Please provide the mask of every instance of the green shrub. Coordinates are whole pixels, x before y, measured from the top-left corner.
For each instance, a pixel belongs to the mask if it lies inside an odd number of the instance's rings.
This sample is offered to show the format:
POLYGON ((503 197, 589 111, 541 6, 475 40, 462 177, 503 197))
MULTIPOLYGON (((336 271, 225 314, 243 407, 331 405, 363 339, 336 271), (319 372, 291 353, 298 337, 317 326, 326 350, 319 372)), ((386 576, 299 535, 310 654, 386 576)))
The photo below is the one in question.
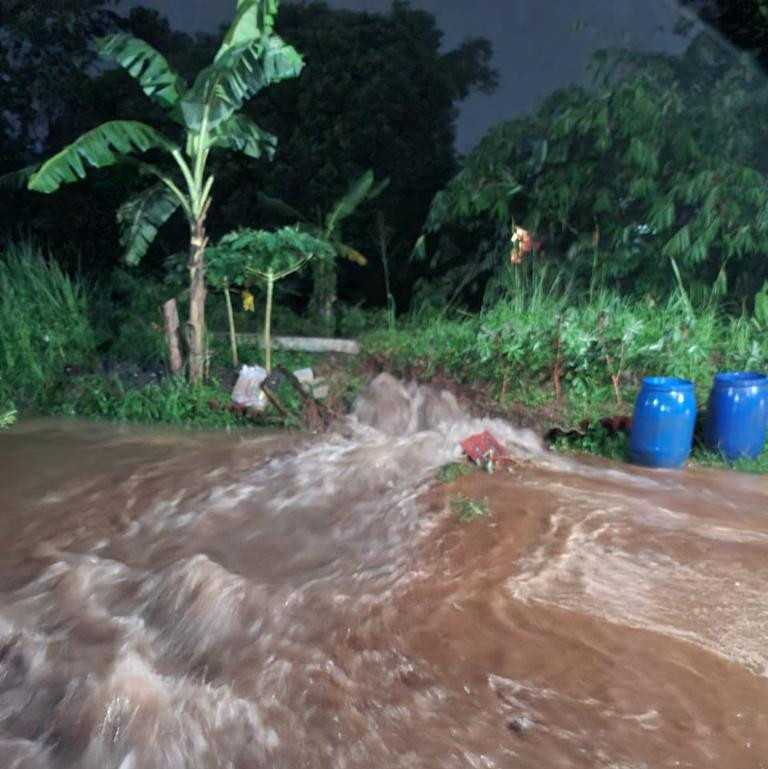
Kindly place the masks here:
POLYGON ((150 278, 122 269, 116 269, 109 282, 99 291, 93 301, 95 307, 94 320, 100 340, 100 348, 109 363, 132 364, 142 369, 163 368, 166 360, 166 350, 161 309, 163 303, 174 294, 166 286, 150 278))
POLYGON ((95 349, 95 336, 88 317, 88 294, 82 282, 66 275, 55 261, 44 256, 30 240, 8 245, 0 253, 0 358, 0 401, 15 400, 21 405, 43 400, 58 386, 67 366, 85 367, 91 363, 95 349))
POLYGON ((338 309, 338 331, 341 336, 355 338, 366 332, 387 327, 387 311, 383 308, 373 308, 367 309, 357 305, 349 305, 339 304, 338 309))
POLYGON ((61 388, 47 404, 47 409, 51 414, 133 422, 178 424, 202 426, 234 426, 242 421, 237 414, 221 409, 218 405, 229 402, 229 396, 216 383, 194 386, 182 379, 169 377, 160 382, 138 386, 126 383, 115 377, 106 379, 96 374, 73 379, 66 388, 61 388))
POLYGON ((457 381, 492 382, 510 398, 532 405, 555 398, 555 380, 559 385, 563 399, 576 411, 587 412, 590 406, 611 404, 626 409, 644 376, 665 374, 693 380, 705 393, 716 370, 744 368, 762 370, 768 369, 768 337, 748 316, 728 317, 713 301, 694 308, 679 292, 663 302, 647 298, 633 299, 603 290, 575 299, 558 287, 556 279, 511 280, 479 314, 416 312, 393 332, 372 332, 363 338, 364 351, 377 356, 398 373, 417 371, 427 378, 440 369, 457 381))
POLYGON ((468 523, 480 517, 488 515, 489 511, 489 504, 487 498, 479 499, 475 499, 458 494, 452 497, 450 501, 450 507, 460 523, 468 523))

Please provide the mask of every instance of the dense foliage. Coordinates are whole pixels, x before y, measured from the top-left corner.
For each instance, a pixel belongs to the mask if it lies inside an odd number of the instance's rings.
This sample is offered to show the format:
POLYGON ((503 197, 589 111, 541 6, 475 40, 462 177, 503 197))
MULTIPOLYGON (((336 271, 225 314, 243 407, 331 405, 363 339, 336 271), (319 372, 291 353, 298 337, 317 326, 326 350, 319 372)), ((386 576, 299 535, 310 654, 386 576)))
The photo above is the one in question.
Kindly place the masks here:
POLYGON ((749 61, 738 60, 704 34, 695 40, 682 58, 606 50, 594 59, 595 82, 592 87, 574 87, 554 93, 536 114, 494 127, 468 158, 464 168, 435 199, 427 224, 433 247, 433 264, 474 277, 486 277, 510 257, 510 236, 516 224, 532 232, 538 248, 532 259, 554 261, 572 280, 585 287, 601 281, 624 291, 666 293, 673 288, 676 268, 689 290, 698 285, 708 290, 715 282, 734 297, 753 296, 768 275, 768 196, 766 142, 768 134, 768 87, 749 61), (473 250, 472 262, 467 265, 467 248, 473 250), (458 250, 446 236, 465 247, 458 250))
POLYGON ((227 301, 233 360, 236 366, 237 356, 234 323, 228 292, 230 283, 242 284, 255 279, 264 283, 266 290, 264 333, 265 366, 267 371, 271 370, 271 334, 273 295, 275 283, 298 271, 310 261, 332 261, 335 257, 335 249, 327 240, 295 227, 284 227, 276 231, 246 229, 233 232, 223 237, 215 247, 207 250, 207 256, 213 268, 218 284, 224 288, 227 301))
MULTIPOLYGON (((217 183, 208 226, 214 239, 239 226, 275 227, 287 222, 259 200, 261 191, 286 202, 315 222, 370 167, 378 178, 391 177, 391 185, 375 204, 351 218, 344 238, 362 252, 375 252, 374 218, 379 209, 397 238, 389 256, 401 262, 393 274, 400 294, 407 299, 413 275, 406 258, 434 195, 456 170, 454 142, 457 105, 474 90, 494 88, 490 46, 483 39, 472 39, 446 50, 433 16, 398 1, 388 13, 363 13, 333 9, 324 3, 284 3, 276 22, 278 34, 304 54, 307 64, 299 81, 283 83, 244 106, 242 114, 281 139, 272 165, 247 157, 212 156, 209 164, 217 183)), ((189 82, 209 63, 221 44, 221 35, 205 33, 192 36, 173 31, 164 17, 146 8, 133 8, 124 17, 115 14, 108 0, 90 0, 86 3, 40 3, 23 18, 10 13, 0 17, 0 41, 28 39, 35 58, 8 68, 0 82, 5 109, 0 117, 0 173, 31 164, 63 147, 94 125, 117 118, 144 121, 171 137, 178 127, 163 108, 147 99, 132 78, 121 69, 94 68, 93 35, 121 32, 142 39, 164 54, 171 68, 189 82), (39 123, 34 142, 21 142, 18 124, 27 93, 40 92, 34 103, 51 118, 39 123), (43 88, 39 81, 50 76, 41 62, 58 63, 56 87, 43 88), (66 95, 67 110, 59 109, 59 95, 66 95), (56 31, 67 25, 68 37, 56 31)), ((0 238, 29 233, 50 246, 67 267, 84 267, 90 274, 109 272, 121 257, 114 212, 128 194, 141 192, 146 186, 131 169, 116 167, 92 175, 81 185, 66 187, 49 200, 16 191, 0 194, 0 238)), ((340 295, 347 300, 384 301, 380 263, 372 262, 365 270, 341 268, 340 295)), ((182 250, 186 233, 183 221, 171 222, 159 232, 141 273, 160 273, 166 255, 182 250)))
POLYGON ((29 242, 5 247, 0 254, 0 329, 0 413, 6 409, 8 403, 15 402, 21 406, 44 402, 61 383, 68 367, 85 367, 93 364, 96 348, 96 339, 88 313, 88 296, 83 284, 66 276, 54 259, 45 257, 29 242))
POLYGON ((592 296, 582 295, 552 275, 521 265, 508 269, 506 278, 478 314, 455 313, 450 315, 423 312, 415 314, 394 333, 384 331, 366 336, 367 351, 395 371, 429 377, 438 371, 464 382, 490 382, 498 398, 533 405, 561 400, 576 412, 591 413, 612 403, 626 409, 631 403, 643 376, 662 374, 694 380, 705 393, 716 370, 765 370, 768 366, 768 325, 761 325, 746 314, 733 317, 725 314, 716 302, 697 303, 680 290, 660 301, 650 297, 630 298, 605 290, 592 296))
POLYGON ((188 374, 193 384, 202 380, 205 370, 206 224, 215 178, 207 165, 212 149, 236 151, 255 159, 273 155, 277 139, 240 112, 244 104, 269 85, 298 76, 303 66, 300 54, 273 32, 279 0, 237 0, 237 11, 210 63, 198 72, 190 85, 149 42, 123 33, 111 34, 95 42, 101 56, 115 61, 135 79, 145 95, 167 112, 170 119, 180 127, 178 142, 147 123, 135 120, 110 120, 88 131, 46 160, 4 178, 7 183, 25 182, 30 191, 53 193, 62 185, 82 179, 90 170, 110 167, 132 155, 162 152, 175 167, 171 172, 154 162, 134 161, 139 171, 154 183, 121 205, 118 214, 126 263, 135 265, 146 253, 159 230, 178 209, 185 215, 189 228, 189 318, 186 325, 188 374))

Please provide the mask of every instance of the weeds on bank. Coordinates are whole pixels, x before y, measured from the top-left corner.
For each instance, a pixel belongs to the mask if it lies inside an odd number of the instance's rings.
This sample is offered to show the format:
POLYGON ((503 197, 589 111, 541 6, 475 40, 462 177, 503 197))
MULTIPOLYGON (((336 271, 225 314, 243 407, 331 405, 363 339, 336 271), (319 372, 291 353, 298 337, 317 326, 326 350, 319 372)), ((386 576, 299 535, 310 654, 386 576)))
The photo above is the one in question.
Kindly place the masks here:
POLYGON ((169 377, 158 383, 150 383, 139 387, 128 384, 117 378, 106 379, 99 375, 90 375, 71 379, 66 388, 62 388, 44 405, 46 413, 58 415, 135 422, 195 425, 205 427, 231 427, 243 422, 236 414, 215 408, 215 403, 228 401, 229 395, 215 384, 194 387, 184 380, 169 377))
POLYGON ((692 452, 690 460, 692 464, 704 467, 721 468, 730 469, 751 474, 768 474, 768 446, 756 459, 745 458, 741 458, 734 460, 727 460, 722 455, 709 452, 700 447, 695 447, 692 452))
POLYGON ((582 435, 559 436, 552 444, 552 448, 563 453, 588 453, 606 457, 618 461, 627 461, 629 457, 629 439, 626 433, 613 431, 599 424, 587 428, 582 435))
POLYGON ((59 386, 67 366, 82 366, 90 362, 95 354, 95 339, 88 316, 88 295, 83 284, 66 276, 55 261, 47 258, 29 241, 4 246, 0 258, 0 401, 15 401, 19 406, 44 400, 59 386))
POLYGON ((460 463, 454 462, 442 466, 438 472, 436 478, 439 483, 446 483, 454 481, 461 477, 471 474, 476 468, 465 462, 460 463))
POLYGON ((485 516, 489 513, 489 504, 487 498, 479 500, 475 499, 459 494, 451 496, 450 505, 451 511, 456 515, 459 523, 468 523, 477 518, 485 516))
MULTIPOLYGON (((629 462, 629 437, 626 433, 613 431, 601 425, 587 428, 584 435, 559 436, 552 444, 552 449, 565 453, 589 453, 622 462, 629 462)), ((752 474, 768 474, 768 446, 756 459, 742 458, 735 460, 728 460, 720 454, 710 452, 705 449, 697 435, 688 463, 696 466, 735 470, 752 474)))
POLYGON ((768 330, 746 313, 731 317, 712 299, 695 306, 679 291, 666 298, 630 297, 602 289, 590 296, 573 296, 543 271, 529 280, 510 278, 507 284, 498 285, 478 314, 417 309, 393 332, 382 330, 364 336, 364 349, 395 371, 416 371, 426 379, 439 370, 455 381, 490 383, 500 403, 516 402, 535 407, 550 403, 561 404, 569 411, 584 413, 600 403, 611 409, 628 409, 643 377, 660 374, 691 379, 701 388, 708 388, 716 370, 768 370, 768 330))

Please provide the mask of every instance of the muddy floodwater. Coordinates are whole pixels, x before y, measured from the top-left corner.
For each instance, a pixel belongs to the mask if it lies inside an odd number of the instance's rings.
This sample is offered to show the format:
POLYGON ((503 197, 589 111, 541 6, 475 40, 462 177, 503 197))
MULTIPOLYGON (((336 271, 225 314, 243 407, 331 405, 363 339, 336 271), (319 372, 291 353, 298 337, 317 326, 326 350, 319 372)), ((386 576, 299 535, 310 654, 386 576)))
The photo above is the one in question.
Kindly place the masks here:
POLYGON ((226 434, 144 429, 61 421, 30 421, 0 433, 0 767, 7 769, 453 769, 666 768, 758 769, 768 766, 768 480, 713 471, 653 472, 598 461, 564 458, 545 451, 533 436, 500 422, 469 420, 444 399, 416 398, 393 423, 391 403, 370 402, 336 433, 319 437, 251 432, 226 434), (511 473, 475 474, 447 484, 435 484, 436 469, 456 456, 458 440, 487 427, 522 461, 511 473), (489 514, 462 525, 448 506, 458 493, 488 500, 489 514))

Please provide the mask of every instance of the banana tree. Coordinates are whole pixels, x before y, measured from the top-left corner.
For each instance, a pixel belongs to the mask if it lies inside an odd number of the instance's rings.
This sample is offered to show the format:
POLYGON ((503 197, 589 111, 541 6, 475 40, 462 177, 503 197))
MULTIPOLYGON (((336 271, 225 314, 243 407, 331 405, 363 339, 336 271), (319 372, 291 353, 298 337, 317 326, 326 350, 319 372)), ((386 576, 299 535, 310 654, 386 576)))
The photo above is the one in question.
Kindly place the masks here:
POLYGON ((253 158, 272 157, 277 140, 239 112, 243 105, 265 86, 299 75, 303 65, 300 54, 273 32, 279 0, 238 0, 236 15, 211 64, 199 72, 193 83, 189 86, 158 51, 144 41, 125 34, 116 34, 97 40, 98 53, 122 66, 136 79, 146 95, 167 110, 171 119, 179 126, 179 143, 146 124, 129 120, 112 120, 92 129, 39 166, 22 171, 29 189, 50 194, 63 184, 83 179, 89 167, 100 168, 112 165, 130 156, 158 149, 175 162, 175 173, 151 162, 138 161, 139 170, 156 180, 152 186, 124 203, 117 213, 126 262, 136 264, 148 250, 160 227, 179 209, 189 222, 190 241, 187 265, 190 289, 190 308, 187 326, 188 372, 191 382, 198 382, 204 377, 205 361, 206 223, 215 177, 206 169, 212 149, 235 150, 253 158))
MULTIPOLYGON (((216 246, 208 249, 208 257, 216 273, 225 276, 225 282, 242 281, 244 277, 251 276, 263 282, 266 288, 264 331, 265 369, 271 371, 271 321, 274 287, 276 282, 298 271, 311 260, 324 261, 335 258, 335 251, 328 242, 296 227, 284 227, 275 231, 245 229, 227 234, 219 240, 216 246)), ((230 335, 234 349, 234 330, 230 312, 230 335)))
POLYGON ((389 178, 375 184, 373 171, 367 169, 350 187, 346 194, 336 202, 324 217, 318 217, 321 223, 316 223, 294 208, 282 201, 263 194, 259 196, 263 204, 285 218, 292 219, 297 222, 300 229, 324 241, 331 247, 334 258, 317 260, 313 264, 313 292, 312 303, 326 331, 333 332, 333 311, 337 296, 338 271, 335 256, 345 258, 362 266, 367 265, 367 259, 363 254, 343 241, 341 227, 343 221, 352 215, 362 203, 378 196, 389 185, 389 178))

